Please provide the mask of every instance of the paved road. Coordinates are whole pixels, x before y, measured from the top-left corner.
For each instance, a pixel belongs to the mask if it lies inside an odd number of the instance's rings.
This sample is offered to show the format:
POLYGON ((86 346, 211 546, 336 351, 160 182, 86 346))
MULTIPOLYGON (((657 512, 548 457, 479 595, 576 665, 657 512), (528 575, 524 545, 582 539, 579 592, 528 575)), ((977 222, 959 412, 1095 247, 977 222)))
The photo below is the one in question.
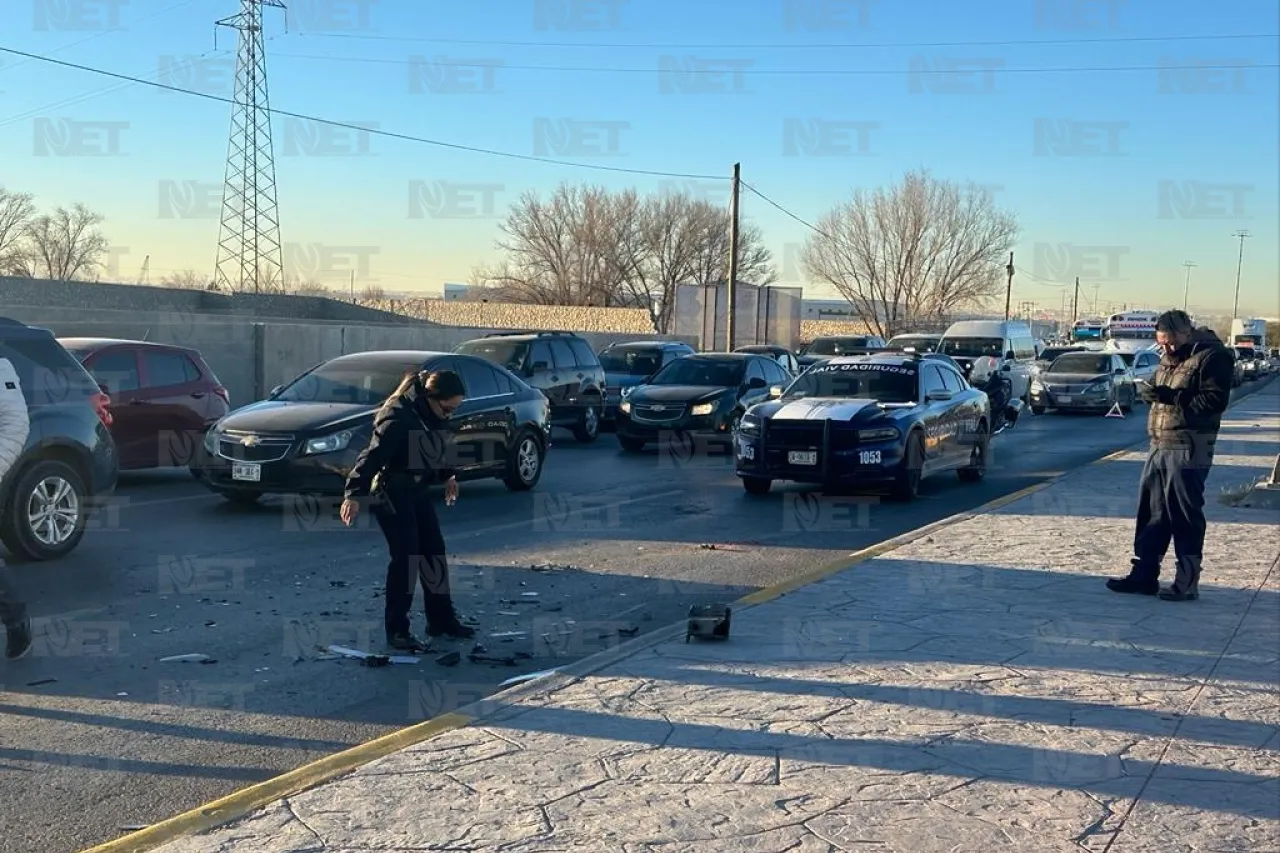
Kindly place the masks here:
POLYGON ((617 643, 622 638, 679 620, 692 602, 723 601, 1090 461, 1142 439, 1143 411, 1125 420, 1053 415, 1029 418, 998 440, 987 482, 966 486, 949 474, 924 483, 919 501, 903 506, 866 498, 829 498, 786 487, 763 499, 746 496, 723 455, 685 457, 673 451, 623 456, 610 436, 587 448, 565 437, 552 451, 545 477, 535 493, 511 494, 499 483, 464 484, 460 503, 444 512, 461 609, 481 620, 483 641, 494 653, 527 655, 514 667, 470 664, 467 643, 436 643, 440 653, 457 648, 465 660, 451 669, 426 656, 420 664, 374 669, 352 661, 317 658, 315 647, 332 643, 380 650, 383 542, 371 525, 342 529, 333 506, 276 500, 246 511, 207 495, 182 471, 126 475, 117 502, 98 521, 79 550, 64 562, 21 567, 19 575, 37 621, 38 643, 31 658, 0 670, 0 816, 10 853, 66 853, 118 836, 123 827, 154 822, 298 765, 479 698, 515 674, 550 668, 617 643), (216 663, 163 663, 160 657, 203 653, 216 663), (530 569, 545 562, 571 568, 530 569))

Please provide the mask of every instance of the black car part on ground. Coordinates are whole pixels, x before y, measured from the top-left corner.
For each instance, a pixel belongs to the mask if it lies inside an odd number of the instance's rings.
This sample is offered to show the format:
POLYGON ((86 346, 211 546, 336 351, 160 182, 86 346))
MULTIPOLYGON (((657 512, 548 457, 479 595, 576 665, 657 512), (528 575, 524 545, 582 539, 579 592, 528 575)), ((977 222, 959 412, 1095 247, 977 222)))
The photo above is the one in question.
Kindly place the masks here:
POLYGON ((15 556, 33 560, 51 560, 68 554, 79 545, 93 510, 113 494, 118 476, 118 460, 109 429, 109 399, 77 360, 59 345, 50 330, 30 326, 11 319, 0 317, 0 356, 9 359, 16 369, 28 404, 30 430, 25 447, 0 485, 0 539, 15 556))

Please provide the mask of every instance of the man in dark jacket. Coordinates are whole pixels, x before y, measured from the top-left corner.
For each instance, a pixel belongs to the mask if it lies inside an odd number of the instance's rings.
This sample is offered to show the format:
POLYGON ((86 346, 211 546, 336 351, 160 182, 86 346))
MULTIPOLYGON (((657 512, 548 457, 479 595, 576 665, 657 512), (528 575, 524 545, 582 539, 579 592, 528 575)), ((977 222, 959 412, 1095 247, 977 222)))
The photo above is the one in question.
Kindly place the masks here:
POLYGON ((1197 600, 1206 527, 1203 509, 1205 484, 1211 467, 1222 415, 1230 400, 1234 366, 1231 354, 1212 331, 1195 328, 1187 313, 1175 310, 1162 314, 1157 321, 1157 342, 1164 354, 1152 382, 1143 389, 1143 399, 1150 404, 1148 427, 1150 450, 1141 478, 1132 567, 1128 577, 1109 580, 1106 585, 1115 592, 1154 595, 1169 601, 1197 600), (1158 581, 1162 561, 1172 541, 1178 566, 1172 586, 1161 592, 1158 581))

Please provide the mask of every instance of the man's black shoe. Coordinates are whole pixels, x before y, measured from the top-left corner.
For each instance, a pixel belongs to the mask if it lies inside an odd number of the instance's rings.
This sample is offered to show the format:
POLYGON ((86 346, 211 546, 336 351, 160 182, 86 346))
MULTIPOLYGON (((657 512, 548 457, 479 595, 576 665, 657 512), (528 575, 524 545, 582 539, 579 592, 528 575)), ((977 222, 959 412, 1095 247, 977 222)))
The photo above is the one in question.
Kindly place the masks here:
POLYGON ((1178 590, 1172 587, 1159 592, 1158 596, 1161 600, 1178 602, 1183 601, 1193 601, 1198 600, 1198 592, 1194 591, 1184 592, 1178 590))
POLYGON ((1146 595, 1156 595, 1160 592, 1159 581, 1143 582, 1127 577, 1119 579, 1109 579, 1106 583, 1108 589, 1114 592, 1120 593, 1146 595))
POLYGON ((26 656, 31 651, 33 640, 30 619, 25 617, 20 623, 6 627, 7 641, 6 656, 8 660, 17 660, 26 656))
POLYGON ((428 647, 417 638, 410 633, 406 633, 388 637, 387 644, 391 649, 398 651, 412 653, 419 653, 427 651, 428 647))
POLYGON ((469 639, 474 637, 476 633, 475 629, 467 626, 458 621, 454 621, 441 626, 430 626, 427 633, 431 637, 439 637, 443 636, 453 639, 469 639))

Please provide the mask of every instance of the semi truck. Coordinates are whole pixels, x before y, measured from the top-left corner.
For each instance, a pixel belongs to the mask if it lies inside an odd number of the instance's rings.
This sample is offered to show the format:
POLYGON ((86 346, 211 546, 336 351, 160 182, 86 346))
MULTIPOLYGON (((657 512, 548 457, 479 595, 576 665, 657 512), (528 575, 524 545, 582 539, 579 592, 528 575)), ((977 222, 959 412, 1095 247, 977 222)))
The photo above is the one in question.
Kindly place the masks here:
POLYGON ((1256 318, 1238 318, 1232 320, 1231 329, 1231 346, 1253 348, 1265 354, 1267 350, 1266 331, 1266 323, 1264 319, 1256 318))

